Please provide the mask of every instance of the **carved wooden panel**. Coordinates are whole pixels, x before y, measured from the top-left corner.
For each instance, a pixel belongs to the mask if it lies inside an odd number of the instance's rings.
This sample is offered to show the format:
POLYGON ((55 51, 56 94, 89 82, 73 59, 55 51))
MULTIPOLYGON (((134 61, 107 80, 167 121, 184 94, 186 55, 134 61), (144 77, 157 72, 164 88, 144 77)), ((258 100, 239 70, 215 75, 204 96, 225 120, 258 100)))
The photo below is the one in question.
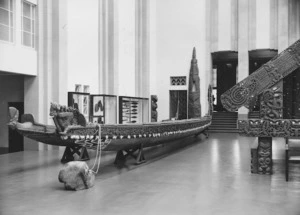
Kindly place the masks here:
POLYGON ((170 78, 170 82, 172 86, 181 85, 186 85, 186 76, 173 76, 171 77, 170 78))
POLYGON ((221 100, 223 105, 227 110, 231 111, 235 111, 242 106, 248 107, 251 102, 258 95, 263 92, 263 90, 270 88, 296 69, 300 67, 300 39, 293 44, 270 61, 262 66, 255 72, 243 80, 227 91, 221 96, 221 100))
POLYGON ((266 120, 260 119, 251 119, 247 120, 240 120, 238 121, 238 125, 239 133, 244 136, 261 137, 300 137, 300 119, 270 119, 266 120))
POLYGON ((275 85, 270 89, 265 90, 261 95, 260 110, 260 118, 265 119, 275 119, 282 118, 283 98, 282 87, 282 83, 281 81, 275 85))
POLYGON ((272 137, 259 137, 258 140, 259 142, 257 151, 258 153, 258 173, 261 174, 272 174, 272 137))

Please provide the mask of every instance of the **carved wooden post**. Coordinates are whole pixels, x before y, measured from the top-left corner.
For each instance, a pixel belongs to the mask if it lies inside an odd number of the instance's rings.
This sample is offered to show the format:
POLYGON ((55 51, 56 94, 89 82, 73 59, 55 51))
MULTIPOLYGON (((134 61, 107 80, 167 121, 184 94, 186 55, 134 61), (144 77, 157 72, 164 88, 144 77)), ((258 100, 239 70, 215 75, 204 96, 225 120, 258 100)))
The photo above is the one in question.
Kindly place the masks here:
POLYGON ((209 84, 208 91, 208 103, 209 107, 208 108, 208 115, 211 116, 212 116, 213 112, 213 104, 214 100, 213 102, 212 86, 210 85, 209 84))
POLYGON ((196 56, 196 51, 194 47, 193 52, 193 56, 192 56, 190 72, 189 77, 188 96, 188 118, 194 118, 201 117, 201 113, 200 96, 200 82, 199 73, 196 56))
POLYGON ((158 100, 157 95, 151 95, 151 122, 157 122, 157 102, 158 100))
MULTIPOLYGON (((264 120, 282 119, 283 113, 282 115, 283 103, 283 90, 282 92, 283 82, 279 81, 276 85, 271 88, 266 90, 262 93, 260 105, 260 118, 264 120)), ((253 149, 251 151, 251 160, 252 158, 251 165, 251 172, 261 174, 272 174, 272 137, 258 137, 258 145, 257 150, 253 149)))

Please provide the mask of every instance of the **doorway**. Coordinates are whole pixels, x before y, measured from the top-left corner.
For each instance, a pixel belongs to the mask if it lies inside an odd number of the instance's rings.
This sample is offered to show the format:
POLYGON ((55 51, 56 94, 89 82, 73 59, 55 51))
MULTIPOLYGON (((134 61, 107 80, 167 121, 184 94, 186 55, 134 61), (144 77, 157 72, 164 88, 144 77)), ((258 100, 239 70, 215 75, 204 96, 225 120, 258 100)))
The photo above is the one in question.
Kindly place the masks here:
POLYGON ((170 100, 169 98, 170 104, 170 119, 177 119, 175 120, 187 119, 187 90, 170 90, 170 100))
MULTIPOLYGON (((8 138, 9 144, 9 148, 8 152, 11 153, 15 152, 24 151, 24 140, 23 136, 18 133, 17 131, 10 128, 9 129, 9 135, 8 133, 9 139, 8 138)), ((20 122, 21 117, 24 113, 24 102, 8 102, 8 108, 11 107, 15 107, 19 112, 19 117, 18 121, 20 122)))
POLYGON ((237 52, 227 51, 218 52, 212 53, 213 65, 213 92, 215 101, 214 102, 214 111, 221 112, 226 111, 221 102, 221 95, 224 93, 236 84, 237 74, 238 56, 237 52))

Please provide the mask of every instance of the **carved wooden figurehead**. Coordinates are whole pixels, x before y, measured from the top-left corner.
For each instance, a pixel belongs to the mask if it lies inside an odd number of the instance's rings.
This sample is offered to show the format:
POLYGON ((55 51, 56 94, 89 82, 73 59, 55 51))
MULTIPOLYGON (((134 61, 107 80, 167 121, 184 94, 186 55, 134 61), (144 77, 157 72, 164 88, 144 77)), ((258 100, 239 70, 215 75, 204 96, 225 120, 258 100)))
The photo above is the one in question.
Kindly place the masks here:
POLYGON ((78 125, 83 126, 85 127, 87 123, 84 116, 80 113, 78 109, 71 107, 67 107, 63 105, 60 105, 56 103, 51 103, 50 108, 50 116, 52 116, 58 131, 61 132, 65 131, 66 128, 71 125, 78 125))

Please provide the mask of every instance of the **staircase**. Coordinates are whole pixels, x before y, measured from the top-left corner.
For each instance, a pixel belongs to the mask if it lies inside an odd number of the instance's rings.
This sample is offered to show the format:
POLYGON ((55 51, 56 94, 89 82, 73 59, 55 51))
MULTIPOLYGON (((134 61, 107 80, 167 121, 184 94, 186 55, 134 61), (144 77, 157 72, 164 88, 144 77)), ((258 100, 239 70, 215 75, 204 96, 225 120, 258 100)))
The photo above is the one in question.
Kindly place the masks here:
POLYGON ((260 115, 259 111, 249 111, 248 115, 248 119, 259 119, 260 117, 260 115))
POLYGON ((213 112, 212 123, 210 127, 209 128, 209 132, 212 133, 236 133, 238 132, 237 127, 237 123, 238 113, 236 112, 213 112))

